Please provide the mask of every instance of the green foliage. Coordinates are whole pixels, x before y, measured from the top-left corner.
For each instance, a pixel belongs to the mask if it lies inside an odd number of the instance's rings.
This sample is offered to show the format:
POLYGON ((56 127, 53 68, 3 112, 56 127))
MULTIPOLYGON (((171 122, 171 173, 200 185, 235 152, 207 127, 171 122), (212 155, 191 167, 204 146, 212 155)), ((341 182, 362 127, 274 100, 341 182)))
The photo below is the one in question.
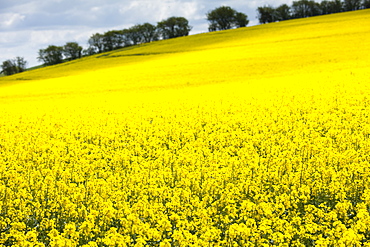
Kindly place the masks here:
POLYGON ((320 3, 321 13, 324 14, 328 14, 341 12, 343 9, 343 5, 341 1, 339 0, 329 1, 325 0, 320 3))
POLYGON ((291 19, 291 9, 287 4, 283 4, 281 5, 275 9, 278 22, 279 21, 287 20, 291 19))
POLYGON ((123 32, 125 39, 126 46, 127 45, 136 45, 141 43, 142 38, 140 32, 140 27, 138 24, 127 29, 124 29, 123 32))
POLYGON ((142 42, 146 43, 154 41, 156 41, 159 39, 159 35, 157 27, 155 25, 148 23, 143 23, 145 24, 138 25, 138 29, 137 30, 140 34, 142 38, 142 42))
POLYGON ((164 20, 160 22, 158 22, 157 27, 160 34, 163 39, 167 39, 184 36, 188 36, 190 31, 192 28, 189 24, 188 20, 186 18, 182 17, 171 17, 169 18, 164 20))
POLYGON ((359 10, 362 6, 362 0, 344 0, 344 7, 346 11, 359 10))
POLYGON ((243 13, 239 12, 237 12, 235 16, 236 27, 238 28, 242 27, 246 27, 248 25, 249 21, 247 15, 243 13))
POLYGON ((370 7, 370 0, 346 0, 342 2, 341 0, 324 0, 319 3, 312 0, 300 0, 298 1, 293 1, 292 6, 288 6, 287 4, 283 4, 276 8, 269 6, 258 7, 257 10, 259 22, 262 24, 267 23, 286 20, 293 18, 303 18, 313 16, 329 14, 353 10, 370 7))
POLYGON ((94 53, 99 53, 104 51, 104 35, 97 33, 95 33, 89 38, 88 43, 92 49, 94 53))
POLYGON ((39 51, 39 55, 38 60, 44 62, 45 65, 53 65, 58 64, 63 62, 63 56, 64 48, 60 46, 50 45, 45 49, 40 49, 39 51))
POLYGON ((76 59, 81 58, 83 48, 76 42, 67 42, 65 46, 64 44, 63 51, 63 53, 66 58, 70 60, 72 60, 76 59))
POLYGON ((158 30, 156 26, 149 23, 142 24, 138 24, 126 29, 120 30, 114 30, 108 31, 103 34, 98 33, 94 34, 90 37, 88 42, 90 46, 84 52, 85 55, 90 55, 106 51, 110 51, 125 47, 142 43, 150 42, 155 41, 159 39, 159 35, 158 30))
POLYGON ((321 11, 320 4, 312 0, 300 0, 298 1, 293 1, 292 8, 292 13, 293 17, 298 18, 302 18, 307 17, 320 15, 321 13, 321 11))
POLYGON ((363 8, 370 8, 370 0, 364 0, 363 3, 363 8))
POLYGON ((10 59, 3 62, 1 66, 2 70, 0 74, 9 75, 10 75, 22 72, 26 70, 26 66, 27 62, 25 61, 23 57, 17 57, 14 59, 10 59))
POLYGON ((271 6, 264 6, 262 7, 258 7, 257 12, 258 10, 258 18, 260 23, 262 24, 269 23, 277 21, 276 9, 271 6))
POLYGON ((109 51, 121 48, 124 46, 124 40, 122 31, 114 30, 106 32, 105 32, 102 37, 103 49, 105 51, 109 51))
POLYGON ((228 6, 221 6, 211 11, 206 14, 207 19, 209 22, 209 31, 225 30, 230 29, 236 27, 246 27, 249 22, 247 15, 243 13, 238 12, 230 7, 228 6))

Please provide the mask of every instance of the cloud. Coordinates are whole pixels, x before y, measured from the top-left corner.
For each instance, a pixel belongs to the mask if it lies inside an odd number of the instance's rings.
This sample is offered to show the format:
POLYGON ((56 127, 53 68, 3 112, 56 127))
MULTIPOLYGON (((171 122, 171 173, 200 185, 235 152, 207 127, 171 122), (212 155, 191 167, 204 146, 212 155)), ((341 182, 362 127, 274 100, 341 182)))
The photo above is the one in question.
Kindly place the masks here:
POLYGON ((4 29, 9 29, 14 28, 20 23, 24 21, 25 17, 26 16, 18 13, 6 13, 0 16, 0 26, 4 29))

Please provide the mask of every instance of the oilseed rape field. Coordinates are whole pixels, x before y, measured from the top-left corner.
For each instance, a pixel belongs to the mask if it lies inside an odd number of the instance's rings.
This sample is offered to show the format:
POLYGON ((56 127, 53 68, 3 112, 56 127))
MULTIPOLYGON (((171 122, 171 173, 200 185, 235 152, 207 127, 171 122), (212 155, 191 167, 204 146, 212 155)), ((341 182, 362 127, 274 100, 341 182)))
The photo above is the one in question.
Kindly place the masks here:
POLYGON ((161 246, 370 246, 370 10, 357 11, 202 34, 134 46, 57 65, 0 78, 0 246, 82 246, 86 247, 161 246))

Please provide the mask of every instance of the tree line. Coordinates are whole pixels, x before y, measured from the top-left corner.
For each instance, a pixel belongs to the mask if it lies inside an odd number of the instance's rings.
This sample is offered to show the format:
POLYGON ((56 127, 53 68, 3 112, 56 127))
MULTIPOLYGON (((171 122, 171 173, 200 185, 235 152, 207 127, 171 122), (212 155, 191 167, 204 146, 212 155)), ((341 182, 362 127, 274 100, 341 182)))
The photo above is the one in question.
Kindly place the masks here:
MULTIPOLYGON (((186 18, 182 17, 171 17, 159 22, 155 25, 149 23, 139 24, 123 30, 111 30, 104 33, 96 33, 90 36, 88 40, 88 48, 84 50, 77 42, 69 42, 62 46, 49 45, 47 48, 38 50, 38 60, 45 65, 52 65, 80 58, 84 56, 110 51, 121 48, 155 41, 169 39, 188 35, 192 28, 186 18)), ((248 26, 249 21, 246 15, 231 8, 226 6, 222 6, 207 13, 207 20, 210 22, 209 27, 209 31, 215 31, 248 26)), ((26 63, 23 58, 17 57, 16 59, 4 61, 2 65, 2 73, 9 75, 24 71, 26 63)))
POLYGON ((337 0, 324 0, 320 2, 316 2, 312 0, 300 0, 298 1, 293 1, 292 5, 283 4, 277 7, 274 7, 269 5, 257 8, 258 19, 261 24, 292 19, 298 18, 302 18, 335 13, 357 10, 361 9, 370 8, 370 0, 343 0, 345 1, 337 0))
MULTIPOLYGON (((183 17, 171 17, 161 21, 154 25, 149 23, 139 24, 123 30, 113 30, 102 33, 94 33, 88 40, 88 48, 84 50, 77 42, 68 42, 63 46, 49 45, 47 48, 39 50, 37 59, 45 65, 53 65, 80 58, 83 56, 91 55, 134 45, 156 41, 162 39, 169 39, 188 35, 192 28, 189 24, 189 21, 183 17)), ((5 60, 1 66, 2 70, 0 73, 7 75, 11 75, 16 73, 23 72, 26 68, 26 61, 21 57, 16 57, 18 58, 5 60)))
POLYGON ((162 21, 155 25, 149 23, 139 24, 123 30, 113 30, 102 33, 94 33, 88 40, 89 47, 85 50, 75 42, 69 42, 64 47, 51 45, 45 49, 40 49, 38 60, 46 65, 51 65, 61 63, 66 60, 71 60, 79 58, 82 56, 91 55, 103 52, 111 51, 117 49, 130 46, 159 40, 160 39, 168 39, 183 36, 187 36, 192 28, 189 24, 188 20, 183 17, 171 17, 162 21))
POLYGON ((90 55, 94 54, 113 50, 129 46, 156 41, 162 39, 169 39, 188 35, 192 28, 189 24, 188 20, 183 17, 171 17, 167 19, 157 23, 157 25, 147 23, 135 25, 127 29, 119 30, 114 30, 108 31, 102 34, 98 33, 92 35, 88 40, 89 48, 85 51, 85 55, 90 55))
MULTIPOLYGON (((90 36, 88 43, 89 47, 85 50, 76 42, 68 42, 63 46, 50 45, 44 49, 40 49, 38 53, 38 60, 45 65, 52 65, 80 58, 84 56, 110 51, 134 45, 156 41, 162 39, 169 39, 188 35, 192 28, 186 18, 182 17, 171 17, 159 22, 155 25, 149 23, 139 24, 123 30, 111 30, 104 33, 96 33, 90 36)), ((283 4, 277 7, 269 6, 257 7, 258 19, 261 24, 297 18, 301 18, 320 15, 370 8, 370 0, 324 0, 319 3, 312 0, 301 0, 297 1, 293 1, 292 5, 283 4)), ((209 32, 234 28, 246 27, 249 22, 247 15, 227 6, 222 6, 206 13, 206 18, 210 24, 208 28, 209 32)), ((25 71, 27 62, 22 57, 4 61, 2 65, 2 74, 9 75, 25 71)))

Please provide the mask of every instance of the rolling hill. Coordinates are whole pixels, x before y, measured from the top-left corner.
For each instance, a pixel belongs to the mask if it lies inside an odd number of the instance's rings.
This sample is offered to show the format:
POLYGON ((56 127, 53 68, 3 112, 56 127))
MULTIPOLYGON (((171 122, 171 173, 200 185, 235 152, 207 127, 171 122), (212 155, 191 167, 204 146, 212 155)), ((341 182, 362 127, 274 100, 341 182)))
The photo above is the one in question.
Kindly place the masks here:
MULTIPOLYGON (((354 68, 367 68, 369 40, 367 36, 369 29, 366 21, 368 10, 353 12, 306 19, 302 19, 219 32, 215 32, 202 34, 170 40, 160 41, 101 54, 61 64, 0 79, 0 85, 9 85, 20 84, 15 91, 24 90, 30 93, 34 91, 38 96, 40 92, 70 93, 77 92, 100 92, 106 90, 113 90, 124 91, 128 89, 151 87, 176 87, 190 84, 194 85, 213 84, 227 82, 241 82, 271 78, 281 78, 301 74, 326 74, 321 72, 350 70, 354 68)), ((2 93, 13 91, 11 87, 2 88, 2 93)))

